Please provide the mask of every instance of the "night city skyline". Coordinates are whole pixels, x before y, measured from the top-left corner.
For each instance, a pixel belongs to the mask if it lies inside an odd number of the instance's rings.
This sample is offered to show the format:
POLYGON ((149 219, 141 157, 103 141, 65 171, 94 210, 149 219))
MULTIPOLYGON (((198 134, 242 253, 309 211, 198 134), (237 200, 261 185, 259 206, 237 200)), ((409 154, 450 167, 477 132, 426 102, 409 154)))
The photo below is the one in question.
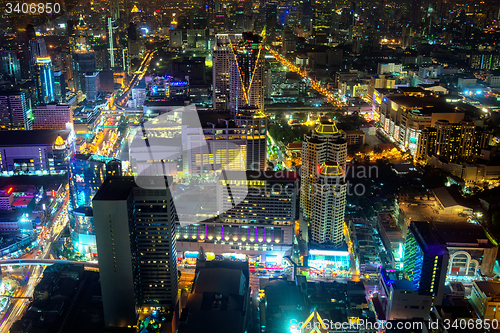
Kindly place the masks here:
POLYGON ((280 0, 59 0, 55 3, 1 0, 0 19, 0 333, 163 333, 332 333, 336 332, 395 333, 500 332, 500 150, 500 2, 496 0, 280 0))

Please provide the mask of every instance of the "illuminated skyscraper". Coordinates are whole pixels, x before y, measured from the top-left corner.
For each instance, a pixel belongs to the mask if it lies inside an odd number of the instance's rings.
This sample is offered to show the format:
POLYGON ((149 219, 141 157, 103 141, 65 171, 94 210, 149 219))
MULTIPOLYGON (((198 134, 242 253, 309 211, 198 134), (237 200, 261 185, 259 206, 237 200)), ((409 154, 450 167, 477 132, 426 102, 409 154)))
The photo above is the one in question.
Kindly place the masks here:
POLYGON ((37 95, 37 99, 39 103, 46 104, 55 101, 54 74, 52 62, 50 57, 37 57, 35 67, 35 74, 37 95))
POLYGON ((29 101, 24 93, 19 91, 4 91, 0 93, 0 129, 5 130, 32 130, 32 112, 29 101))
POLYGON ((33 108, 33 129, 68 129, 73 126, 73 114, 71 106, 67 104, 50 103, 50 104, 39 105, 33 108))
POLYGON ((35 66, 37 61, 37 58, 42 57, 48 57, 45 41, 42 37, 41 39, 31 39, 29 42, 29 69, 33 79, 35 66))
POLYGON ((433 305, 441 305, 444 293, 444 286, 449 258, 449 254, 444 241, 442 240, 434 226, 429 222, 413 221, 410 226, 405 245, 404 256, 404 271, 406 276, 413 284, 418 291, 420 295, 431 295, 433 300, 433 305))
POLYGON ((54 84, 56 101, 62 103, 64 103, 66 99, 66 89, 65 76, 62 71, 58 71, 54 73, 54 84))
POLYGON ((80 50, 76 50, 73 54, 73 65, 72 70, 73 72, 74 88, 76 92, 80 90, 84 91, 85 87, 85 74, 91 72, 95 72, 96 68, 96 56, 94 51, 82 49, 80 50))
POLYGON ((262 112, 264 108, 264 59, 265 51, 262 51, 263 46, 258 35, 244 35, 242 41, 232 47, 231 55, 229 56, 230 66, 229 88, 230 92, 229 108, 233 113, 238 111, 238 109, 246 107, 256 107, 262 112))
POLYGON ((145 177, 149 189, 141 188, 141 183, 136 183, 132 177, 108 177, 94 197, 93 203, 100 271, 100 275, 105 325, 113 327, 125 327, 137 324, 137 310, 156 310, 160 312, 172 311, 177 305, 178 285, 175 224, 177 216, 173 200, 168 186, 173 180, 167 177, 145 177))
POLYGON ((319 167, 319 174, 316 182, 313 186, 313 206, 311 222, 311 242, 319 244, 332 244, 337 248, 341 247, 344 243, 343 229, 346 203, 346 194, 347 186, 344 180, 344 175, 342 167, 336 162, 323 162, 319 167))
POLYGON ((107 176, 121 176, 121 162, 115 159, 103 156, 87 154, 74 154, 71 159, 69 165, 70 215, 69 213, 71 235, 73 242, 73 246, 79 250, 81 254, 92 254, 93 256, 97 254, 93 216, 91 207, 92 203, 92 199, 107 176))
POLYGON ((341 168, 345 168, 347 153, 347 142, 343 133, 339 131, 334 123, 322 122, 317 127, 304 137, 303 143, 302 154, 301 181, 301 191, 300 206, 305 217, 309 219, 313 217, 314 203, 314 187, 317 183, 320 172, 320 165, 326 162, 337 162, 341 168))
POLYGON ((235 43, 242 39, 242 34, 219 34, 215 36, 213 52, 213 109, 216 111, 225 111, 229 109, 229 95, 230 59, 233 56, 231 44, 235 43))
POLYGON ((21 73, 20 62, 15 51, 6 50, 0 52, 1 61, 0 66, 0 72, 13 78, 17 80, 21 80, 21 73))

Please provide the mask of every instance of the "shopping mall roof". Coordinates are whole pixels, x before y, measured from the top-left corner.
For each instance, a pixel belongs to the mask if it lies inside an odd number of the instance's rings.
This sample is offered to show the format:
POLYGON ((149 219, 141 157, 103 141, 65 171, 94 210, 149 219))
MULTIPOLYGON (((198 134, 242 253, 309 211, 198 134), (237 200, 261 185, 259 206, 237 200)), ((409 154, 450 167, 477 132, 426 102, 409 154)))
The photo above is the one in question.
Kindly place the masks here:
POLYGON ((67 130, 37 130, 25 131, 19 130, 21 131, 0 131, 0 146, 7 147, 27 145, 41 146, 42 145, 53 145, 60 135, 65 141, 68 137, 71 131, 67 130))

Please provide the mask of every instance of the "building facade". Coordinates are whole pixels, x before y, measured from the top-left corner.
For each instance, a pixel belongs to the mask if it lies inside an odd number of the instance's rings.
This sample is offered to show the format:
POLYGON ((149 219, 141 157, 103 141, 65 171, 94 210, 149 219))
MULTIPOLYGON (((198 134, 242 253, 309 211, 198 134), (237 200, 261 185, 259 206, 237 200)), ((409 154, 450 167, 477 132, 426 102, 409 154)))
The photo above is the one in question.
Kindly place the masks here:
POLYGON ((5 174, 55 174, 67 172, 67 166, 70 154, 74 151, 74 137, 71 131, 61 130, 35 130, 31 131, 0 131, 0 170, 5 174))
POLYGON ((344 175, 343 168, 336 162, 323 162, 319 167, 319 175, 313 187, 313 195, 311 226, 311 242, 319 244, 332 244, 337 248, 341 247, 344 243, 344 222, 346 202, 346 196, 347 186, 344 180, 344 175))
POLYGON ((35 64, 34 68, 34 72, 36 84, 37 98, 38 103, 45 104, 53 102, 56 100, 55 92, 54 73, 52 62, 50 57, 38 57, 35 64))
POLYGON ((100 276, 105 320, 105 326, 124 327, 135 325, 137 321, 136 310, 148 309, 163 312, 174 309, 177 305, 178 286, 175 227, 176 212, 167 184, 172 182, 158 177, 147 179, 149 189, 141 188, 132 177, 108 177, 94 197, 93 202, 97 244, 99 255, 100 276), (152 184, 159 187, 152 190, 152 184))
POLYGON ((302 145, 301 189, 300 206, 303 212, 305 218, 311 218, 313 214, 314 183, 315 185, 319 176, 319 166, 325 162, 337 162, 341 168, 345 168, 347 155, 347 142, 343 133, 338 130, 335 124, 331 123, 321 123, 315 129, 305 136, 302 145))
POLYGON ((230 65, 231 57, 233 57, 232 44, 237 42, 242 39, 242 34, 217 34, 214 41, 214 45, 212 53, 213 71, 213 109, 216 111, 222 112, 229 109, 229 99, 230 91, 229 87, 230 79, 230 65))
POLYGON ((27 98, 25 93, 20 91, 5 91, 0 93, 0 128, 3 130, 32 130, 32 116, 31 101, 27 98))
POLYGON ((80 253, 84 254, 88 254, 93 257, 97 254, 95 235, 95 230, 93 225, 92 204, 92 199, 97 192, 107 176, 121 176, 121 162, 115 159, 103 156, 87 154, 74 154, 71 158, 69 165, 69 183, 70 205, 69 215, 70 225, 70 231, 74 247, 79 249, 80 253))
POLYGON ((444 293, 444 287, 449 257, 447 248, 432 224, 428 222, 413 221, 410 226, 407 235, 404 253, 404 269, 405 275, 413 284, 419 295, 430 295, 434 305, 441 305, 444 293))
POLYGON ((36 106, 33 110, 33 130, 59 130, 68 129, 73 127, 73 114, 72 110, 71 105, 66 104, 62 104, 50 103, 52 104, 40 105, 36 106))

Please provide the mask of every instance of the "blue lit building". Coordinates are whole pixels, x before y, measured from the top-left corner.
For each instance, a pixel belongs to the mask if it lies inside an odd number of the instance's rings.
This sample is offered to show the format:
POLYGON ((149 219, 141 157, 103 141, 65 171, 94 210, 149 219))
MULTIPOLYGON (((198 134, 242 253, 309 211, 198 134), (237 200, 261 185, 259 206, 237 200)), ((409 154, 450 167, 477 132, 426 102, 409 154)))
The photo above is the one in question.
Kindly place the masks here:
POLYGON ((121 162, 113 158, 103 156, 88 154, 74 154, 70 161, 69 169, 70 215, 69 213, 71 234, 74 248, 83 254, 87 254, 93 257, 97 254, 93 222, 92 205, 92 199, 105 179, 108 175, 117 176, 121 176, 121 162))
POLYGON ((37 57, 35 65, 35 73, 37 96, 38 102, 42 104, 47 104, 56 100, 54 85, 55 80, 52 62, 50 57, 37 57))
POLYGON ((413 285, 420 295, 432 295, 434 305, 441 305, 444 292, 444 287, 449 257, 448 251, 444 242, 431 222, 413 221, 410 226, 405 245, 404 260, 404 273, 408 280, 412 281, 413 285))

